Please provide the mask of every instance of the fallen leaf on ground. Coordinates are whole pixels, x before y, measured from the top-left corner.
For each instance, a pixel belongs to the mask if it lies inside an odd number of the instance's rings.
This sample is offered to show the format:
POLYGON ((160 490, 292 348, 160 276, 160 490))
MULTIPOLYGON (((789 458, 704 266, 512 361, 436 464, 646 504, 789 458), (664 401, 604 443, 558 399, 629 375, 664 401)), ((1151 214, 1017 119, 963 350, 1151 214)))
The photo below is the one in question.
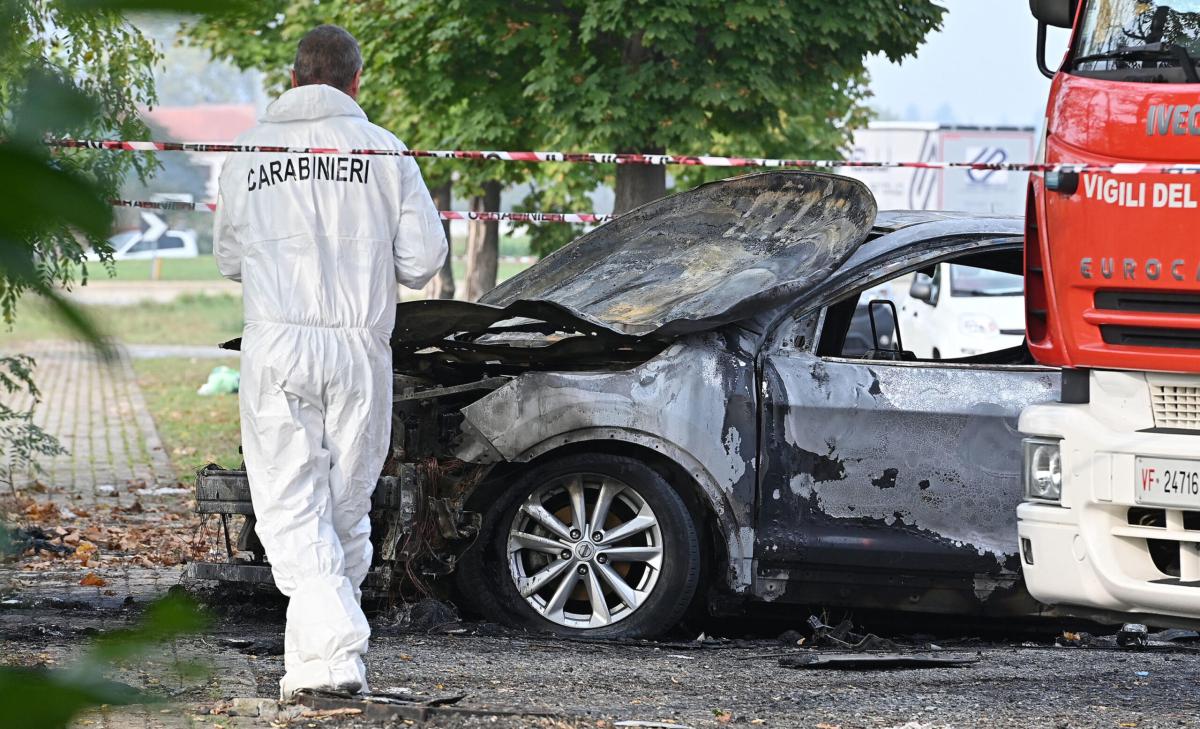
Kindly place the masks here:
POLYGON ((102 587, 107 585, 107 581, 100 577, 93 572, 89 572, 80 580, 79 584, 83 586, 91 586, 102 587))

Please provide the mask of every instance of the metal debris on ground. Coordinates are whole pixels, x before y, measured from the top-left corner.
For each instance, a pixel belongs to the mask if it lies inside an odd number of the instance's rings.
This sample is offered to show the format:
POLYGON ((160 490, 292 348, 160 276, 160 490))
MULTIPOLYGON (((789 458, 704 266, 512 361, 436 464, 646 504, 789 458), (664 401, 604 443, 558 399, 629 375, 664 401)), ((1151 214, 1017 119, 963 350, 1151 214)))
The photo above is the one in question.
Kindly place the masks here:
POLYGON ((978 658, 955 657, 894 653, 850 654, 826 654, 811 652, 779 658, 779 666, 787 668, 815 668, 837 670, 874 670, 961 667, 979 662, 978 658))
POLYGON ((1127 623, 1122 626, 1121 630, 1117 633, 1116 640, 1117 644, 1123 648, 1139 648, 1146 647, 1148 643, 1148 630, 1145 624, 1127 623))
POLYGON ((456 609, 452 604, 432 598, 424 598, 413 602, 404 602, 397 605, 388 612, 387 628, 398 632, 421 633, 445 632, 449 629, 461 627, 461 620, 456 609))
POLYGON ((222 641, 225 645, 235 649, 244 654, 260 656, 278 656, 284 654, 284 641, 280 635, 267 637, 246 639, 242 638, 227 638, 222 641))
POLYGON ((1184 629, 1172 628, 1148 635, 1149 645, 1162 644, 1173 644, 1181 642, 1191 642, 1200 640, 1200 632, 1184 629))
POLYGON ((845 619, 836 626, 825 625, 822 620, 815 615, 809 617, 808 624, 812 629, 813 633, 811 643, 815 647, 829 647, 857 651, 894 651, 898 646, 892 641, 881 637, 872 633, 860 634, 853 632, 853 625, 851 620, 845 619))
MULTIPOLYGON (((1189 644, 1200 640, 1200 633, 1191 630, 1179 629, 1168 629, 1150 634, 1145 624, 1124 624, 1119 632, 1111 635, 1094 635, 1082 631, 1078 632, 1066 631, 1056 638, 1055 645, 1062 647, 1118 648, 1137 650, 1143 649, 1166 648, 1181 651, 1200 651, 1200 647, 1189 644)), ((1024 645, 1036 647, 1037 643, 1024 645)))

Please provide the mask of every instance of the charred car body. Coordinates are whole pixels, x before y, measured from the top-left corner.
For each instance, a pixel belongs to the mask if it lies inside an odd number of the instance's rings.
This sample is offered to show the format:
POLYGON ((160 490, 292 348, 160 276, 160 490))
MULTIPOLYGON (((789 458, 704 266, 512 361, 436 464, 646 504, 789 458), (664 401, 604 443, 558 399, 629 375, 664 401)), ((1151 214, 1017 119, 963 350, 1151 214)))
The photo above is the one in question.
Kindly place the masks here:
MULTIPOLYGON (((1057 397, 1058 371, 1033 365, 1024 346, 955 360, 921 361, 903 349, 904 323, 891 300, 860 301, 862 293, 946 262, 1020 275, 1023 228, 1020 219, 927 213, 877 213, 871 193, 855 180, 827 174, 772 172, 714 183, 649 204, 589 233, 493 290, 478 304, 434 300, 400 304, 393 344, 395 383, 393 450, 375 497, 376 586, 453 575, 460 597, 494 619, 528 627, 601 636, 650 635, 670 628, 697 598, 714 611, 736 611, 753 602, 820 604, 971 614, 1030 614, 1039 610, 1021 584, 1014 509, 1022 496, 1017 416, 1025 406, 1057 397), (857 345, 863 331, 873 332, 871 347, 857 345)), ((239 537, 227 531, 229 563, 191 565, 196 577, 270 581, 256 542, 243 473, 210 468, 197 481, 199 511, 248 517, 239 537)))

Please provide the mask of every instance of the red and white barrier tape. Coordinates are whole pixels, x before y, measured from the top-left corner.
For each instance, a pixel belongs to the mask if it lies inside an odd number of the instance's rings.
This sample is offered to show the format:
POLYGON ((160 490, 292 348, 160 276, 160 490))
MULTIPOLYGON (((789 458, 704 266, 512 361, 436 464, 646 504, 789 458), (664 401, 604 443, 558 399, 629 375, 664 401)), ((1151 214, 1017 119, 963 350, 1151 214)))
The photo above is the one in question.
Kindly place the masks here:
MULTIPOLYGON (((524 222, 532 223, 553 222, 583 224, 602 224, 614 219, 614 215, 587 213, 535 213, 513 212, 438 211, 443 220, 489 221, 524 222)), ((213 212, 216 208, 216 203, 200 203, 168 201, 122 200, 110 200, 113 206, 145 209, 213 212)))
POLYGON ((220 153, 258 153, 404 156, 420 158, 497 160, 520 162, 565 162, 603 164, 625 164, 826 169, 849 168, 880 168, 953 169, 1020 172, 1105 173, 1119 175, 1146 173, 1193 174, 1200 173, 1200 164, 1142 163, 1126 163, 1110 164, 941 162, 834 160, 818 160, 645 154, 434 150, 348 149, 178 142, 48 139, 45 143, 54 147, 146 152, 157 151, 178 151, 220 153))
POLYGON ((212 212, 216 209, 216 203, 201 203, 174 201, 155 201, 111 199, 110 204, 115 207, 126 207, 146 209, 212 212))
POLYGON ((584 213, 535 213, 513 212, 478 212, 438 211, 443 220, 459 220, 529 222, 537 223, 544 222, 554 222, 588 224, 602 224, 615 219, 616 215, 606 214, 584 213))

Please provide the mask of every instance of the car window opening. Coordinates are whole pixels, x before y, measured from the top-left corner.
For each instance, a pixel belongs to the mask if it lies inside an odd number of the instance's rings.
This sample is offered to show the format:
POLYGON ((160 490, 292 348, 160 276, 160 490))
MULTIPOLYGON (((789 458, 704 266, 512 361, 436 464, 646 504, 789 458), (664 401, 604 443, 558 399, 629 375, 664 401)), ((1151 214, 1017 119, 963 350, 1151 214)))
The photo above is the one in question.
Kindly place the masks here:
POLYGON ((1025 342, 1022 278, 1015 272, 1020 270, 1020 251, 959 256, 877 282, 828 306, 816 348, 819 356, 897 362, 945 362, 961 364, 1006 365, 1034 364, 1025 342))

